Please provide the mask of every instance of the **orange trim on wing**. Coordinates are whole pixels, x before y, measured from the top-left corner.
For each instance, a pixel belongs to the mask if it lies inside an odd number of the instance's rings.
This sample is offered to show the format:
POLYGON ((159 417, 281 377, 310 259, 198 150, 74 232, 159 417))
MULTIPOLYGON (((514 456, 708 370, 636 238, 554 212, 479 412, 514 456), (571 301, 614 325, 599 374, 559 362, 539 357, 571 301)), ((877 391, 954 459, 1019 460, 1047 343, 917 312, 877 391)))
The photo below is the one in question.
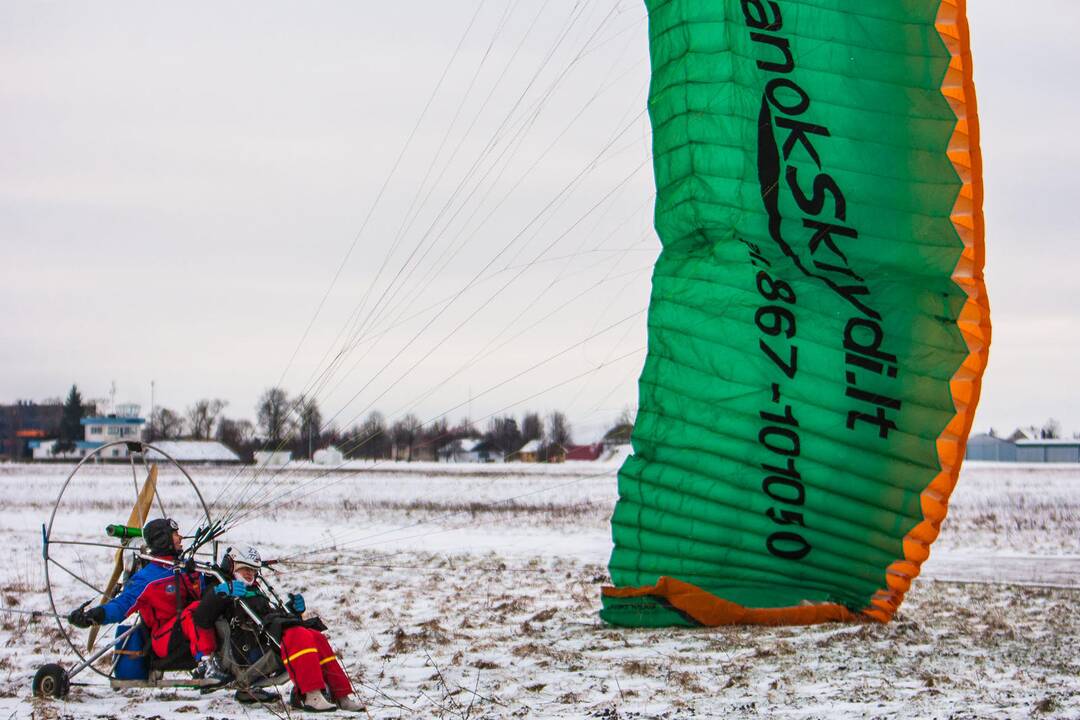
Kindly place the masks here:
POLYGON ((723 599, 696 586, 667 576, 659 577, 656 585, 640 587, 602 587, 602 594, 609 597, 621 598, 638 597, 653 597, 660 598, 704 626, 713 626, 739 624, 760 625, 806 625, 826 622, 855 620, 859 617, 839 604, 827 603, 778 608, 751 608, 723 599))
POLYGON ((936 28, 952 56, 941 90, 957 116, 957 123, 946 151, 963 183, 950 217, 965 246, 951 278, 968 296, 957 321, 969 353, 950 383, 956 414, 936 441, 941 471, 920 495, 924 519, 903 539, 904 558, 893 562, 887 570, 887 587, 877 592, 864 614, 882 621, 890 620, 928 556, 930 545, 937 537, 948 510, 948 500, 956 484, 980 392, 982 376, 987 363, 991 334, 988 299, 983 279, 985 259, 982 170, 978 122, 965 0, 942 0, 936 20, 936 28))

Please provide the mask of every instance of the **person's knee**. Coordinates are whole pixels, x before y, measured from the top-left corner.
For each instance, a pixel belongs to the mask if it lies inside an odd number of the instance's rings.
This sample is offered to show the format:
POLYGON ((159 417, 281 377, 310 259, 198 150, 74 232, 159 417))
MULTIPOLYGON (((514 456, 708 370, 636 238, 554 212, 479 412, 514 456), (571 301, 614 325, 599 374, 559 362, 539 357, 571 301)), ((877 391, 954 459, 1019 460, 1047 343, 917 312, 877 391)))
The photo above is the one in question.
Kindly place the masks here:
POLYGON ((212 593, 190 606, 184 611, 189 613, 195 625, 201 628, 212 630, 215 622, 222 614, 226 607, 228 598, 212 593))

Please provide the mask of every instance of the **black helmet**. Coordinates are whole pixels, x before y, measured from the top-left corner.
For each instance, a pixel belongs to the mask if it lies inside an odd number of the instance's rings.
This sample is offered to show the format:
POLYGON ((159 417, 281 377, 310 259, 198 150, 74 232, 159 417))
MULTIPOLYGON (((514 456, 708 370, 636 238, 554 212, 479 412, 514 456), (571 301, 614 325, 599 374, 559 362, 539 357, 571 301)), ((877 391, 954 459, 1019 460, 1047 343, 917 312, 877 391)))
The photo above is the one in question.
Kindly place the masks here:
POLYGON ((178 524, 170 518, 159 518, 150 521, 143 527, 143 538, 150 553, 154 555, 175 555, 176 551, 172 539, 172 532, 178 532, 178 524))

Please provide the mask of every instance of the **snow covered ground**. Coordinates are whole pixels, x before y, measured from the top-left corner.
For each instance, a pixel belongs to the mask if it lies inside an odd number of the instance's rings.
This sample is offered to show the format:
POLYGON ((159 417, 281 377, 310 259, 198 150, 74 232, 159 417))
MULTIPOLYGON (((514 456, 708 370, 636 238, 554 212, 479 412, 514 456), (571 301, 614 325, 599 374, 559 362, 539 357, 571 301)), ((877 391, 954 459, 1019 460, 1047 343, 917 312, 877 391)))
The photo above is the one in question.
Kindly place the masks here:
MULTIPOLYGON (((252 478, 251 469, 194 467, 191 471, 216 516, 234 506, 247 516, 228 540, 257 544, 267 557, 288 558, 274 580, 283 589, 304 592, 311 609, 325 619, 372 718, 617 717, 779 717, 783 718, 882 717, 1080 717, 1080 621, 1074 607, 1080 596, 1080 466, 966 464, 944 532, 896 620, 888 625, 655 630, 629 630, 606 626, 596 617, 610 544, 607 521, 615 499, 615 462, 553 466, 388 464, 330 472, 314 465, 252 478)), ((192 690, 112 692, 101 678, 83 674, 66 702, 31 700, 28 681, 39 664, 72 661, 52 620, 0 613, 0 717, 235 717, 284 715, 284 707, 253 711, 236 705, 227 692, 202 697, 192 690)), ((68 469, 57 466, 0 465, 0 534, 6 557, 0 568, 0 598, 4 607, 46 608, 39 535, 68 469)), ((111 466, 82 470, 64 495, 53 536, 100 543, 105 523, 125 521, 134 493, 130 468, 111 466)), ((198 499, 176 472, 163 472, 160 483, 165 510, 190 530, 198 520, 198 499)), ((109 567, 109 549, 66 545, 68 567, 91 575, 109 567)), ((65 608, 89 598, 92 592, 56 569, 50 571, 65 608)))

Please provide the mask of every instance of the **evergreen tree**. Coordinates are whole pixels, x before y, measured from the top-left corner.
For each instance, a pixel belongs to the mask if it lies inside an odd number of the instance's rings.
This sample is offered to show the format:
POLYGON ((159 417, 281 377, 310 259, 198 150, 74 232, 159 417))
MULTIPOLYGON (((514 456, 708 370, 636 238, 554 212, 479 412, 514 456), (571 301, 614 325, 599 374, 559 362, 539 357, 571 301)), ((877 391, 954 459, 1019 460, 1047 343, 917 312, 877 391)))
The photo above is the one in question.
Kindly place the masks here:
POLYGON ((75 449, 75 442, 84 437, 81 420, 84 415, 84 410, 81 396, 76 385, 73 384, 65 402, 63 408, 58 441, 55 446, 56 453, 68 452, 75 449))

